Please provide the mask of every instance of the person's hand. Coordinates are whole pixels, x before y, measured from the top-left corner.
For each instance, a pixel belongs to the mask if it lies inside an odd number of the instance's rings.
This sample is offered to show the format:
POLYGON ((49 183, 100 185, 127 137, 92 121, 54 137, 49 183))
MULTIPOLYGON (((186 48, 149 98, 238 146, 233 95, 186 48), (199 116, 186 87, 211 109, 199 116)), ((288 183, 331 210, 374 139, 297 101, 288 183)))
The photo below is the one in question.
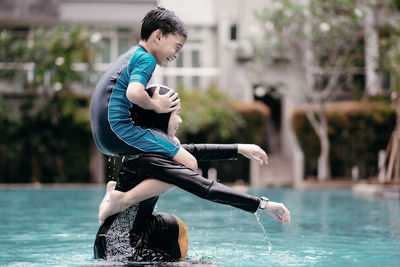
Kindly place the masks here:
POLYGON ((157 87, 154 92, 152 98, 155 108, 154 106, 154 111, 157 113, 166 113, 171 112, 178 108, 177 104, 180 102, 180 98, 179 100, 178 95, 175 91, 171 90, 166 93, 167 94, 161 95, 159 94, 160 88, 161 87, 157 87))
POLYGON ((290 213, 283 203, 279 203, 270 201, 268 201, 267 206, 266 204, 265 210, 268 214, 283 222, 284 223, 290 223, 291 218, 290 217, 290 213))
POLYGON ((181 144, 181 143, 179 139, 175 136, 174 135, 174 140, 178 146, 179 145, 181 144))
POLYGON ((259 145, 249 144, 238 144, 238 152, 242 154, 248 158, 259 162, 262 167, 264 164, 268 164, 268 157, 265 151, 258 146, 259 145))

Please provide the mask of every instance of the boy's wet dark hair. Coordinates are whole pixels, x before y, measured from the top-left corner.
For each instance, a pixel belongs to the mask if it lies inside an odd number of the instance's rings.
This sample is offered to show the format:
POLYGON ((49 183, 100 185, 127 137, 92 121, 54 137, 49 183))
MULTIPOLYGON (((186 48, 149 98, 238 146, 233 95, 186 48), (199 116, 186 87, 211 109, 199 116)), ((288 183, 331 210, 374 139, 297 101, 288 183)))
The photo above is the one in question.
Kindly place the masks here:
POLYGON ((186 28, 182 21, 171 11, 167 10, 162 7, 157 7, 157 8, 149 11, 142 20, 141 35, 141 39, 147 41, 151 34, 155 31, 159 29, 163 35, 173 34, 177 33, 183 37, 187 39, 187 33, 186 28))

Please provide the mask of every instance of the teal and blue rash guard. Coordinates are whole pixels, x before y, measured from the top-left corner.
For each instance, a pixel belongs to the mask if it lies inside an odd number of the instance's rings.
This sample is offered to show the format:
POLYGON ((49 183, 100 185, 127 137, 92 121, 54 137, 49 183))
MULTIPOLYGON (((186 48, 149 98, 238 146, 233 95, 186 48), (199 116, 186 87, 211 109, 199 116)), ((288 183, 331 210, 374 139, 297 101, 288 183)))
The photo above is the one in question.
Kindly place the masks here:
POLYGON ((98 83, 92 97, 90 105, 90 119, 92 132, 94 140, 97 146, 104 154, 112 156, 118 155, 137 154, 144 152, 152 152, 159 153, 170 158, 174 157, 179 149, 172 138, 160 130, 156 129, 148 129, 136 126, 134 121, 132 121, 130 111, 132 104, 128 99, 126 95, 126 91, 130 82, 138 82, 142 84, 146 87, 156 66, 156 61, 153 55, 149 54, 141 45, 135 45, 117 59, 115 63, 106 71, 98 83))

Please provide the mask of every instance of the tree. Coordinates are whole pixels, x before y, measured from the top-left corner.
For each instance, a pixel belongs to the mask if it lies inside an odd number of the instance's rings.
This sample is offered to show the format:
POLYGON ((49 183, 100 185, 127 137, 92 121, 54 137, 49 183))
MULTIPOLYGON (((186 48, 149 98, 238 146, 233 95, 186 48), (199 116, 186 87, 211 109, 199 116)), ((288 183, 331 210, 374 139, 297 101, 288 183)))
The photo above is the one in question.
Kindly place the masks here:
POLYGON ((388 0, 384 3, 385 10, 387 10, 390 18, 381 30, 380 47, 381 52, 380 67, 381 71, 385 72, 390 74, 390 87, 392 94, 393 105, 396 109, 397 117, 396 126, 392 133, 391 137, 386 148, 384 165, 379 166, 381 173, 387 165, 387 172, 382 182, 400 182, 400 98, 399 94, 400 88, 400 31, 399 22, 400 0, 388 0))
POLYGON ((316 0, 286 0, 282 1, 272 0, 270 5, 262 10, 254 12, 261 26, 258 31, 261 38, 252 38, 251 42, 254 48, 254 57, 249 65, 250 73, 254 74, 255 83, 262 83, 264 70, 273 64, 283 64, 289 67, 291 71, 296 70, 304 75, 296 88, 290 88, 283 93, 295 95, 304 105, 308 119, 319 139, 321 147, 320 155, 318 159, 318 180, 324 180, 330 178, 329 157, 330 145, 328 137, 328 128, 327 121, 324 111, 324 107, 327 102, 332 100, 343 86, 343 81, 351 80, 356 68, 364 66, 362 49, 363 33, 360 22, 364 14, 362 10, 358 8, 354 0, 336 0, 332 1, 316 0))
POLYGON ((82 72, 74 68, 74 63, 83 63, 87 65, 91 63, 93 52, 95 47, 91 42, 91 34, 88 29, 77 25, 67 27, 58 26, 53 28, 40 28, 32 31, 26 39, 15 36, 13 33, 5 30, 0 33, 0 62, 5 64, 0 73, 0 78, 12 81, 16 75, 29 65, 33 66, 33 73, 25 82, 23 87, 32 91, 49 93, 61 90, 67 91, 71 89, 71 84, 76 81, 83 81, 82 72))
MULTIPOLYGON (((25 91, 29 91, 28 98, 19 107, 18 117, 13 120, 7 119, 0 119, 0 123, 12 124, 11 131, 3 132, 5 137, 0 139, 0 151, 5 158, 15 158, 23 154, 27 166, 31 166, 30 170, 26 175, 31 175, 31 181, 43 181, 44 170, 51 174, 55 180, 60 181, 79 178, 86 175, 81 167, 89 156, 78 152, 82 147, 84 136, 91 139, 88 123, 89 119, 88 102, 85 98, 76 96, 71 93, 72 84, 83 80, 83 72, 75 68, 75 62, 85 66, 90 66, 95 47, 91 41, 91 33, 84 27, 75 25, 66 27, 42 28, 32 30, 26 38, 21 38, 6 30, 0 32, 0 64, 2 68, 0 72, 1 85, 7 84, 6 88, 12 88, 14 80, 23 80, 22 86, 25 91), (70 166, 66 163, 71 158, 77 161, 70 166), (75 152, 79 155, 73 156, 69 155, 75 152), (24 74, 27 67, 29 74, 24 74), (76 175, 79 171, 82 175, 76 175)), ((10 160, 15 167, 20 162, 10 160)))

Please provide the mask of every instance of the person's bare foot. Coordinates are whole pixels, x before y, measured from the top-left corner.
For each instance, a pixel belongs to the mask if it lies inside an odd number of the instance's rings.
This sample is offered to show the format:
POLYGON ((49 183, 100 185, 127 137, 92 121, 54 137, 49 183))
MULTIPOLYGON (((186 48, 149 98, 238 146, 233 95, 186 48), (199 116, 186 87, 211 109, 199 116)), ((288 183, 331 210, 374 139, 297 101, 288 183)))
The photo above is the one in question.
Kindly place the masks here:
POLYGON ((106 189, 106 193, 99 206, 99 213, 98 218, 99 216, 99 221, 100 225, 104 222, 105 218, 102 221, 100 217, 101 212, 104 208, 104 207, 108 201, 109 203, 110 197, 110 193, 115 189, 116 183, 115 181, 109 181, 107 184, 106 189))
POLYGON ((114 190, 115 186, 110 185, 109 189, 107 184, 107 190, 108 190, 104 199, 104 200, 99 207, 99 216, 98 214, 100 226, 101 225, 102 225, 106 219, 110 216, 122 211, 129 207, 125 205, 124 204, 124 199, 125 193, 117 190, 114 190))

